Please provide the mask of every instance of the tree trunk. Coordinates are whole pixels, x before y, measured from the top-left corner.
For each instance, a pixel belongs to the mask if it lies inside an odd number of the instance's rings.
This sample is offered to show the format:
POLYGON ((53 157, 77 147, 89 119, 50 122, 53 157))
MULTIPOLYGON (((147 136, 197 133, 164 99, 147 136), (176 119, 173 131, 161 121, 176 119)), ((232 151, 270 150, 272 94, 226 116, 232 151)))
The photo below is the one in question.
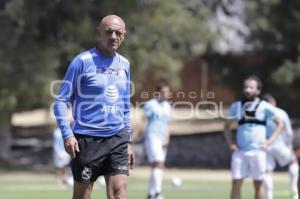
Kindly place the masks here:
POLYGON ((11 143, 12 139, 11 134, 11 127, 0 126, 0 161, 7 161, 9 159, 11 151, 11 143))
POLYGON ((9 162, 9 159, 11 155, 12 133, 11 135, 11 126, 12 112, 2 107, 0 114, 0 162, 9 162))

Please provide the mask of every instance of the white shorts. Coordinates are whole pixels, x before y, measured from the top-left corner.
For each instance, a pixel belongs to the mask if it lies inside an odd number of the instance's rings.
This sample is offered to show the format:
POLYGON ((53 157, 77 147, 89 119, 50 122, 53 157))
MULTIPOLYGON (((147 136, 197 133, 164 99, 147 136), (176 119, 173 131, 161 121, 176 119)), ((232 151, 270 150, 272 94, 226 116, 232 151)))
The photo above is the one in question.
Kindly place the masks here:
POLYGON ((147 156, 149 163, 158 162, 165 162, 166 156, 166 151, 167 153, 166 147, 163 147, 163 142, 157 139, 146 139, 145 142, 145 148, 147 156))
POLYGON ((66 151, 61 151, 61 153, 60 154, 54 153, 53 156, 53 163, 56 168, 62 168, 68 166, 70 163, 71 159, 70 155, 65 152, 66 151))
POLYGON ((251 151, 237 151, 232 154, 231 165, 232 178, 237 180, 239 179, 243 179, 247 177, 251 177, 254 180, 263 180, 266 170, 266 152, 262 150, 253 150, 251 151))
POLYGON ((267 154, 267 169, 268 171, 272 171, 274 170, 276 166, 276 162, 281 166, 286 166, 289 164, 296 158, 291 148, 288 147, 285 143, 281 142, 276 142, 268 149, 267 154))
POLYGON ((64 142, 61 136, 60 130, 56 129, 53 135, 53 163, 56 168, 62 168, 68 166, 71 160, 71 158, 69 154, 65 151, 64 146, 64 142))

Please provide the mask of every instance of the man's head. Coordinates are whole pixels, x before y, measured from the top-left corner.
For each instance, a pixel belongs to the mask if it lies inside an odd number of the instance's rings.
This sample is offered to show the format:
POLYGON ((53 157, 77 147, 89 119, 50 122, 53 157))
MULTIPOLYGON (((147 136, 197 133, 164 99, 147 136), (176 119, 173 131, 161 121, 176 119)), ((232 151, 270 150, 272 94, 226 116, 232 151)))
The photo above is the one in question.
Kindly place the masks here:
POLYGON ((274 106, 276 106, 276 100, 275 99, 271 94, 267 93, 263 95, 262 99, 268 102, 274 106))
POLYGON ((108 15, 103 18, 97 28, 97 33, 100 39, 100 42, 99 47, 102 52, 103 53, 109 55, 113 55, 122 43, 124 39, 126 31, 125 23, 121 17, 114 15, 108 15))
POLYGON ((157 91, 160 92, 160 99, 163 100, 169 100, 170 96, 170 92, 171 92, 169 85, 166 83, 159 83, 157 86, 157 91))
POLYGON ((260 79, 256 76, 248 76, 244 81, 244 89, 243 87, 244 96, 246 99, 251 101, 255 99, 260 93, 262 89, 262 83, 260 79))

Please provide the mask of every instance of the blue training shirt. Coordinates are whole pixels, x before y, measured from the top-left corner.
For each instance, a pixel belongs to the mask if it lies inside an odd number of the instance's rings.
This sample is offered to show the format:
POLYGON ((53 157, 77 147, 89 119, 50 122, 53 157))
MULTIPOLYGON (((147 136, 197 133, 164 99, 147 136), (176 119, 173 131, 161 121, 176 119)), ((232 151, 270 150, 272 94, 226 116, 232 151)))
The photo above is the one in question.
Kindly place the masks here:
POLYGON ((167 101, 161 101, 157 99, 152 99, 147 102, 146 103, 144 107, 144 111, 148 121, 146 129, 146 139, 153 139, 151 138, 157 139, 163 142, 165 138, 168 129, 167 128, 171 115, 171 106, 169 102, 167 101))
POLYGON ((130 121, 130 65, 127 59, 117 53, 111 57, 103 55, 96 47, 78 54, 73 60, 69 66, 62 84, 55 98, 54 109, 54 113, 56 117, 57 123, 62 133, 64 141, 73 135, 73 133, 101 137, 107 137, 115 134, 125 127, 129 134, 131 132, 130 121), (72 106, 72 113, 74 120, 72 128, 68 119, 67 103, 72 106))
MULTIPOLYGON (((266 127, 265 125, 249 123, 244 123, 246 124, 239 125, 237 129, 237 145, 240 150, 245 151, 260 149, 260 145, 266 141, 266 127)), ((243 107, 241 101, 235 102, 230 106, 228 115, 230 119, 241 120, 245 115, 245 110, 249 111, 253 111, 258 103, 260 103, 256 110, 254 118, 262 121, 266 121, 275 117, 275 113, 274 108, 272 105, 265 101, 261 101, 258 97, 252 102, 247 102, 243 107)))

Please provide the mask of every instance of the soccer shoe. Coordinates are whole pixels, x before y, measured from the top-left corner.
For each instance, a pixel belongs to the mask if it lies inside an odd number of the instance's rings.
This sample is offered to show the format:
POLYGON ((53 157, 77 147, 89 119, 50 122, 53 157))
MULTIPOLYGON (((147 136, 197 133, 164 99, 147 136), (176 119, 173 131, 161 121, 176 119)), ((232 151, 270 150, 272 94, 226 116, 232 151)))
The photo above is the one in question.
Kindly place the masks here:
POLYGON ((155 199, 166 199, 159 193, 158 192, 155 196, 155 199))
POLYGON ((149 194, 147 197, 147 199, 156 199, 156 197, 149 194))

